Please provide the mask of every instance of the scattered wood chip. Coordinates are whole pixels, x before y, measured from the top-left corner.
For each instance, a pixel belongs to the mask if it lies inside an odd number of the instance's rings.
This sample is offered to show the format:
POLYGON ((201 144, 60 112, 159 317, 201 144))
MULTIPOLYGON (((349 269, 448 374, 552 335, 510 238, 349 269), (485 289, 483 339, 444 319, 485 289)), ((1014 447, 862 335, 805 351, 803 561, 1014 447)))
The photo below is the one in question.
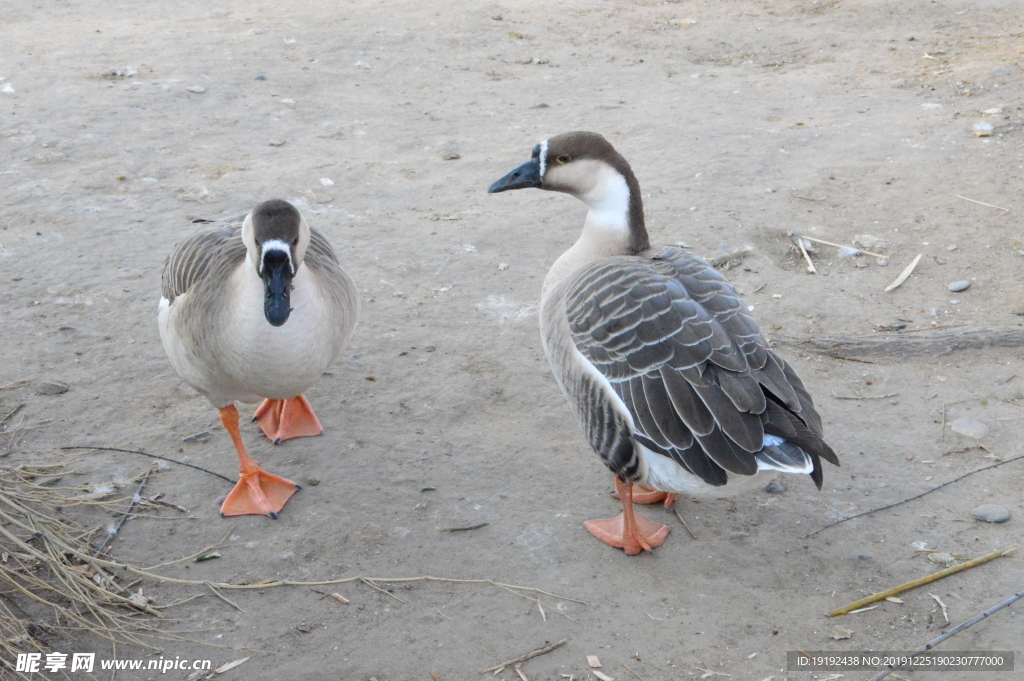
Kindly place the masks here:
POLYGON ((349 604, 350 600, 335 592, 330 595, 341 603, 344 604, 349 604))
POLYGON ((525 674, 521 669, 519 664, 514 666, 514 670, 518 675, 522 681, 529 681, 528 677, 525 674))
POLYGON ((854 631, 837 625, 833 629, 830 638, 837 640, 843 640, 851 638, 854 632, 854 631))
POLYGON ((251 656, 246 657, 242 658, 229 662, 214 670, 218 674, 222 674, 246 662, 251 656))
POLYGON ((894 290, 905 282, 912 273, 923 256, 923 254, 918 254, 914 259, 892 283, 884 289, 887 292, 894 290))
POLYGON ((947 607, 946 606, 939 596, 929 593, 929 597, 930 596, 938 603, 941 608, 944 618, 947 624, 951 623, 950 622, 948 615, 947 607))
POLYGON ((538 608, 544 622, 546 622, 546 614, 539 600, 537 602, 538 608))
POLYGON ((614 678, 607 675, 599 671, 593 670, 591 673, 597 678, 601 681, 614 681, 614 678))
POLYGON ((890 596, 885 599, 887 601, 900 604, 903 604, 904 602, 903 600, 896 597, 894 597, 890 596))
POLYGON ((700 679, 708 678, 712 676, 722 676, 729 677, 732 675, 725 673, 717 672, 709 669, 697 667, 696 668, 704 672, 701 676, 700 679))
POLYGON ((596 655, 587 655, 586 657, 588 664, 591 668, 601 668, 602 666, 599 659, 596 655))

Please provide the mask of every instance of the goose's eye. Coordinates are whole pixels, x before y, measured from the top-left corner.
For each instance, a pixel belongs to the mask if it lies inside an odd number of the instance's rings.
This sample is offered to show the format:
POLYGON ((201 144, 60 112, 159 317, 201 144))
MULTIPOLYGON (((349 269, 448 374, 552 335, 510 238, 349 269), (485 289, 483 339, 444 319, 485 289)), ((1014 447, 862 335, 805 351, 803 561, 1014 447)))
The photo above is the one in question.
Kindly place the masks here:
POLYGON ((557 157, 556 161, 561 164, 566 164, 572 160, 570 155, 566 154, 562 154, 557 157))

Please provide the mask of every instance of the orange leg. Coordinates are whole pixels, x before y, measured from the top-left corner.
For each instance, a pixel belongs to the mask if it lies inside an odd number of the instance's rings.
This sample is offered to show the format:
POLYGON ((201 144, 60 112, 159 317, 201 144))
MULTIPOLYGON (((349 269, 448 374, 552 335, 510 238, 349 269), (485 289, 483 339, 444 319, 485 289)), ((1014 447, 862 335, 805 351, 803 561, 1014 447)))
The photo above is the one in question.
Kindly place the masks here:
POLYGON ((240 464, 239 481, 220 507, 222 516, 252 515, 263 514, 275 519, 288 500, 300 487, 295 483, 285 478, 264 472, 257 463, 247 453, 239 431, 239 416, 234 404, 219 410, 222 423, 230 435, 239 457, 240 464))
POLYGON ((623 506, 623 513, 613 519, 601 520, 592 520, 585 523, 585 528, 600 540, 616 548, 622 548, 627 555, 637 555, 643 550, 649 551, 662 544, 671 529, 667 526, 659 525, 642 515, 633 513, 632 489, 633 485, 616 478, 616 489, 623 506))
POLYGON ((257 409, 253 417, 253 421, 257 421, 266 436, 276 444, 295 437, 316 436, 321 434, 323 430, 321 425, 305 397, 300 395, 294 398, 282 400, 275 400, 265 399, 257 409))
MULTIPOLYGON (((633 503, 643 505, 653 504, 664 501, 664 507, 669 508, 674 504, 678 497, 677 493, 667 493, 640 485, 636 485, 635 488, 642 491, 634 491, 633 496, 633 503)), ((620 499, 618 491, 612 493, 613 498, 620 499)))

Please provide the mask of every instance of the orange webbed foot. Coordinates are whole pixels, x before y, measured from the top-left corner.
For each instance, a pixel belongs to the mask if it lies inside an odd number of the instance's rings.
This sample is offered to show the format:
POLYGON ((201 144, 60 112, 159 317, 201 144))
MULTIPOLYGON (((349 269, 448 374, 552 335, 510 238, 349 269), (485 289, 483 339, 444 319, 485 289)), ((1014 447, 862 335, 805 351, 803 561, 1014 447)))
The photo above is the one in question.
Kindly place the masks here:
POLYGON ((265 399, 257 409, 252 420, 258 422, 265 435, 276 444, 289 439, 297 437, 316 436, 321 434, 323 430, 320 423, 308 402, 303 396, 282 400, 275 400, 265 399))
POLYGON ((634 531, 627 534, 624 513, 614 518, 601 520, 592 520, 585 523, 585 528, 598 539, 611 546, 623 549, 627 555, 635 555, 645 550, 649 552, 663 543, 669 532, 670 528, 664 525, 660 525, 640 514, 634 514, 634 531))
POLYGON ((258 469, 253 472, 242 474, 240 479, 223 503, 220 509, 222 516, 257 515, 266 515, 276 519, 290 497, 302 487, 290 480, 258 469))
POLYGON ((623 506, 623 513, 614 518, 605 520, 592 520, 585 523, 585 528, 600 540, 613 547, 623 549, 627 555, 635 555, 644 550, 649 552, 663 543, 670 530, 669 526, 659 525, 642 515, 635 513, 633 509, 633 484, 616 478, 616 489, 623 506))

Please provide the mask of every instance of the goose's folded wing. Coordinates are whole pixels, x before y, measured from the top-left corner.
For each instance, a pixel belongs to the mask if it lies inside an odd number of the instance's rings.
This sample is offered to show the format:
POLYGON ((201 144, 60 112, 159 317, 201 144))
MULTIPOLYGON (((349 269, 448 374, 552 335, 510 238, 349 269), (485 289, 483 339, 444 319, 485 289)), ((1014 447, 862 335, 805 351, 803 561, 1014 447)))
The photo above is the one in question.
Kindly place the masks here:
POLYGON ((566 289, 566 311, 574 345, 609 381, 632 416, 637 437, 646 446, 673 459, 710 484, 725 484, 726 472, 750 475, 758 472, 756 453, 763 449, 765 430, 794 430, 789 417, 801 424, 801 434, 820 434, 820 421, 802 384, 785 362, 774 356, 734 288, 706 262, 679 248, 665 248, 635 256, 604 259, 577 274, 566 289), (787 421, 783 429, 769 423, 769 416, 787 421), (768 402, 777 403, 780 409, 768 409, 768 402))
POLYGON ((222 224, 214 224, 201 228, 176 245, 165 263, 162 274, 162 296, 172 304, 175 298, 187 292, 197 283, 210 274, 213 269, 225 264, 236 264, 245 258, 245 248, 239 236, 240 226, 229 226, 222 224))

